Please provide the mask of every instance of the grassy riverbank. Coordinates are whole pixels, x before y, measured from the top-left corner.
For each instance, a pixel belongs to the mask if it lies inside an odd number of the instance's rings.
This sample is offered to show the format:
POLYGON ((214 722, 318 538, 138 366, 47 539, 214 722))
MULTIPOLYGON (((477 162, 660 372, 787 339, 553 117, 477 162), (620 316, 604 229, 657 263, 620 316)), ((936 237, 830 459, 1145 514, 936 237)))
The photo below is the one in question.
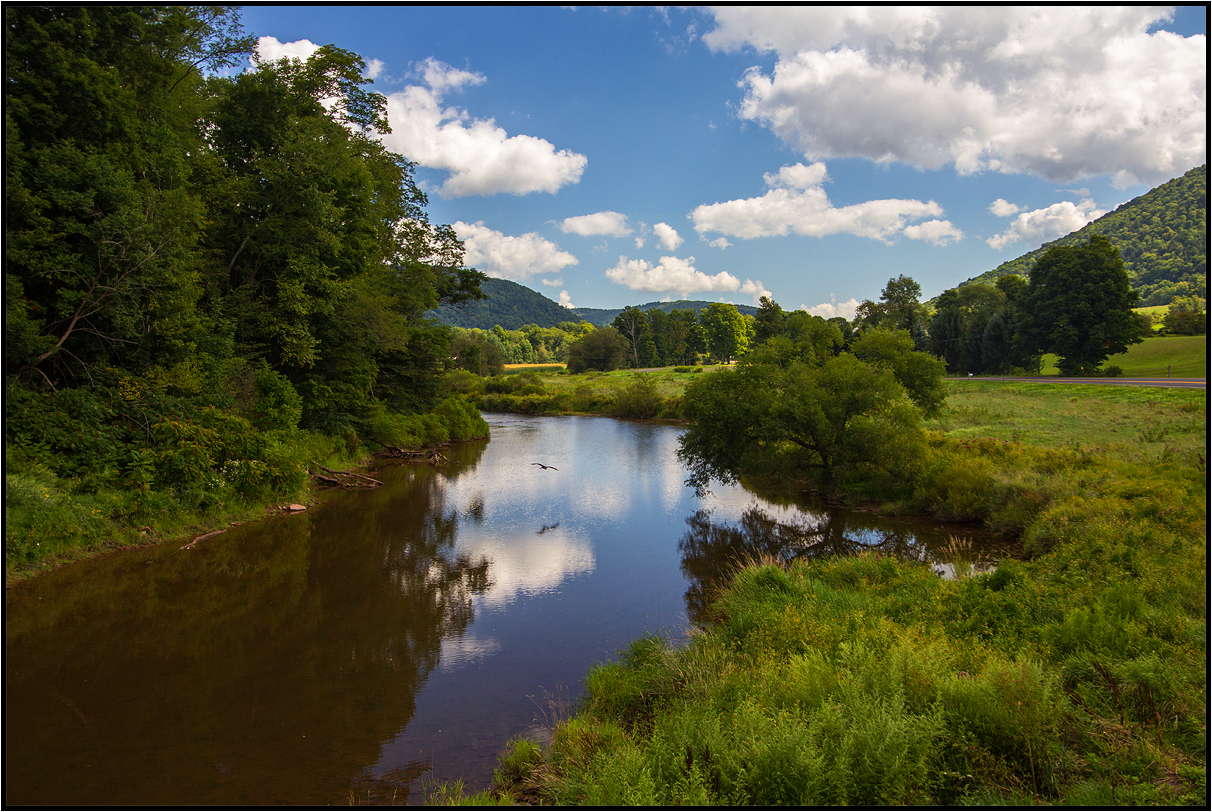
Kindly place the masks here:
POLYGON ((546 367, 526 368, 493 378, 482 378, 466 372, 447 373, 442 383, 446 391, 468 397, 484 410, 528 414, 596 414, 616 417, 650 419, 678 419, 680 415, 680 399, 685 387, 695 376, 727 368, 715 365, 669 367, 642 372, 623 370, 608 372, 590 371, 572 375, 560 368, 546 367))
MULTIPOLYGON (((417 449, 488 436, 488 426, 464 400, 452 399, 430 414, 406 416, 382 413, 369 422, 369 436, 362 438, 351 432, 341 438, 306 430, 268 433, 256 449, 241 445, 238 451, 223 447, 253 430, 241 417, 229 414, 218 418, 228 433, 205 435, 195 427, 186 440, 122 452, 142 463, 121 468, 98 465, 90 477, 60 476, 65 455, 49 444, 5 443, 5 576, 7 585, 62 564, 126 546, 154 543, 204 533, 261 517, 286 503, 314 501, 308 468, 315 463, 331 468, 347 469, 363 465, 369 456, 385 447, 417 449), (193 467, 195 474, 170 481, 164 474, 181 459, 193 467)), ((85 450, 84 442, 67 444, 78 437, 66 433, 60 446, 85 450)), ((92 430, 90 440, 100 437, 116 448, 122 448, 103 435, 104 427, 92 430)), ((49 414, 45 418, 51 423, 63 415, 49 414)))
POLYGON ((1067 805, 1200 804, 1207 798, 1206 396, 1203 392, 956 383, 949 409, 932 424, 931 455, 937 468, 915 499, 1020 531, 1027 561, 1007 560, 989 573, 944 581, 925 568, 873 556, 779 565, 759 561, 741 572, 716 602, 716 619, 680 648, 651 636, 634 641, 618 660, 592 669, 578 714, 557 724, 549 747, 518 739, 503 756, 493 791, 468 798, 452 787, 441 788, 434 800, 496 802, 524 799, 560 804, 1067 805))

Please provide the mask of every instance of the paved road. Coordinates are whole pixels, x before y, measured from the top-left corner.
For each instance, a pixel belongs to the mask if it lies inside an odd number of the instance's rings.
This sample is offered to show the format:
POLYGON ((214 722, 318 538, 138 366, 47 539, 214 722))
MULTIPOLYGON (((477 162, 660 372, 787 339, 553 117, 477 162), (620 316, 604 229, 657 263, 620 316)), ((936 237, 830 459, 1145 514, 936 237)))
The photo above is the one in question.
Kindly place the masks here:
POLYGON ((1207 379, 1181 378, 1151 379, 1137 378, 1068 378, 1051 376, 1047 377, 985 377, 977 376, 964 378, 950 378, 946 380, 969 381, 1038 383, 1053 383, 1130 386, 1154 386, 1195 389, 1206 389, 1207 379))

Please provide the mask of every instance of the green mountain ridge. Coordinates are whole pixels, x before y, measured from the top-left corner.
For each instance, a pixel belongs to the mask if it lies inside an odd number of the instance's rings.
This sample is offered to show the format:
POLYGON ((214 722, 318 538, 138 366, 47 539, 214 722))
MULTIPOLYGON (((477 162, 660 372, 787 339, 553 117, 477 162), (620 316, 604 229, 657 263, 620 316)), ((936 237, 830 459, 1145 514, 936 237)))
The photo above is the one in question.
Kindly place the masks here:
MULTIPOLYGON (((480 287, 489 298, 457 307, 444 306, 425 314, 445 325, 466 328, 490 329, 498 324, 506 330, 517 330, 528 324, 551 329, 562 322, 586 321, 600 327, 609 325, 625 308, 606 309, 590 308, 568 308, 525 286, 505 279, 489 278, 480 287)), ((695 300, 680 300, 672 302, 651 302, 637 306, 643 311, 658 309, 666 311, 685 309, 701 310, 712 302, 695 300)), ((738 312, 755 315, 758 309, 749 305, 736 305, 738 312)))
POLYGON ((1119 248, 1133 289, 1139 294, 1141 306, 1168 304, 1174 297, 1196 295, 1206 298, 1207 242, 1207 168, 1205 164, 1121 205, 1111 212, 1089 223, 1082 228, 957 285, 992 284, 1000 277, 1012 273, 1028 277, 1038 258, 1053 247, 1084 242, 1093 233, 1103 234, 1119 248))

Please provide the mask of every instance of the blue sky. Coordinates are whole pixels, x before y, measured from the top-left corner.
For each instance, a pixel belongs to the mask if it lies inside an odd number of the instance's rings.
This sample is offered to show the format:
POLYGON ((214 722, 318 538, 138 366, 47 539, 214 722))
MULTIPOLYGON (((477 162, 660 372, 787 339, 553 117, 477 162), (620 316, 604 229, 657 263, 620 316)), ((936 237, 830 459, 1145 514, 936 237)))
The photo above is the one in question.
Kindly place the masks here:
POLYGON ((431 221, 453 224, 467 247, 468 264, 575 306, 610 308, 663 299, 694 298, 752 304, 765 292, 785 307, 850 317, 858 301, 877 298, 888 278, 907 273, 920 283, 925 299, 1057 237, 1206 161, 1206 7, 810 7, 638 8, 315 6, 245 7, 241 18, 265 58, 303 57, 327 43, 361 54, 377 91, 387 95, 393 130, 383 142, 419 165, 416 175, 429 195, 431 221))

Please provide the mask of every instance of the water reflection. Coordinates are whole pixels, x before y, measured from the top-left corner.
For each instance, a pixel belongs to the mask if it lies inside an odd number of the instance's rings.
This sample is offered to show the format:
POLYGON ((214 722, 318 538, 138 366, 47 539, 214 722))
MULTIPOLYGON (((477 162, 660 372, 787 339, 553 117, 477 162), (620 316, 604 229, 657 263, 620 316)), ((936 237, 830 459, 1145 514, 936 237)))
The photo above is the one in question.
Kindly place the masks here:
POLYGON ((970 538, 948 535, 944 543, 942 533, 923 533, 920 524, 911 525, 877 520, 865 514, 839 510, 823 512, 760 506, 754 502, 735 523, 714 520, 712 510, 699 510, 685 520, 689 528, 677 544, 682 556, 682 571, 689 583, 685 594, 688 616, 696 624, 709 620, 708 608, 715 595, 739 567, 753 562, 801 560, 853 555, 865 551, 877 551, 884 555, 931 565, 939 576, 948 577, 986 567, 995 560, 989 552, 990 542, 974 546, 970 538))
MULTIPOLYGON (((367 785, 366 766, 377 761, 380 744, 411 720, 416 693, 439 662, 443 639, 462 635, 474 618, 474 597, 491 588, 490 562, 454 548, 457 522, 445 501, 441 475, 420 466, 395 472, 405 486, 335 496, 323 509, 240 528, 185 551, 173 544, 96 560, 50 574, 8 595, 6 618, 6 801, 36 805, 313 804, 339 802, 354 786, 380 799, 387 779, 398 801, 428 765, 421 760, 367 785)), ((460 449, 467 470, 484 445, 460 449)), ((458 477, 458 463, 447 474, 458 477)))
POLYGON ((934 563, 947 536, 851 514, 780 507, 741 488, 720 488, 703 500, 682 484, 686 474, 676 460, 677 428, 596 418, 534 418, 492 415, 492 441, 447 448, 448 464, 382 466, 383 489, 332 494, 316 509, 240 527, 183 551, 173 544, 130 551, 63 568, 6 592, 5 801, 17 805, 302 805, 418 802, 421 779, 465 779, 470 787, 486 786, 502 746, 518 733, 538 731, 579 695, 586 670, 647 630, 678 634, 702 616, 711 592, 735 564, 759 556, 786 558, 851 552, 868 546, 934 563))

